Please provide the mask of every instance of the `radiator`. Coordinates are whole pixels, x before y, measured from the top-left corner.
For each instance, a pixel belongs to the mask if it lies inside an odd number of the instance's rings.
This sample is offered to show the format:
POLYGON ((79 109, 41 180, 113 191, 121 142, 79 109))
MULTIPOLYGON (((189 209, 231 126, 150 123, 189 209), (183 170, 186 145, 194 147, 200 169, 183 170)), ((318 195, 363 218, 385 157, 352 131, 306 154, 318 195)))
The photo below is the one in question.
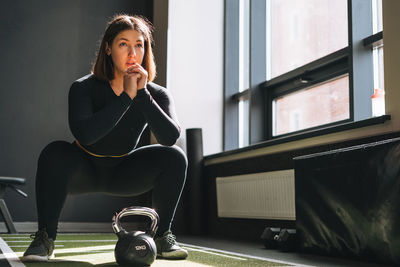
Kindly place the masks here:
POLYGON ((287 170, 258 173, 226 177, 217 177, 216 180, 218 217, 243 218, 270 219, 295 220, 295 201, 294 178, 294 169, 287 170))

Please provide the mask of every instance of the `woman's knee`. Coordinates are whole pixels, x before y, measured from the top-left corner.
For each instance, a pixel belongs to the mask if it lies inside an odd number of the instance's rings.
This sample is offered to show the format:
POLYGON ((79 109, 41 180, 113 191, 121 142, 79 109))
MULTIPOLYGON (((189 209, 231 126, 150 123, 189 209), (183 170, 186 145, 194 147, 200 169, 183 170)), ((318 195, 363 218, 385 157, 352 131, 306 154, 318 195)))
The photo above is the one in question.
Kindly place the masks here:
POLYGON ((173 146, 164 147, 168 150, 169 156, 168 154, 168 159, 173 159, 167 161, 171 163, 171 161, 182 166, 184 166, 185 170, 186 170, 188 163, 188 161, 186 155, 183 150, 179 147, 175 145, 173 146))

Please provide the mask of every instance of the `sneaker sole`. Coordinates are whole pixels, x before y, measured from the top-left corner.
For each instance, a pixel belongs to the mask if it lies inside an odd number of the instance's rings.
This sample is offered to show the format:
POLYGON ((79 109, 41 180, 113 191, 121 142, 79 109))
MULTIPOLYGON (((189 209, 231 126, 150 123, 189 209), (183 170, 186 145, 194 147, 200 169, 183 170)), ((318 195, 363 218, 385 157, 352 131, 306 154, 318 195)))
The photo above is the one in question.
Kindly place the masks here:
POLYGON ((21 261, 28 262, 45 262, 51 259, 54 259, 55 256, 53 252, 50 256, 31 255, 29 255, 21 257, 21 261))
POLYGON ((182 259, 182 260, 187 258, 188 254, 186 251, 172 251, 170 252, 161 252, 163 253, 156 255, 159 257, 165 259, 182 259))

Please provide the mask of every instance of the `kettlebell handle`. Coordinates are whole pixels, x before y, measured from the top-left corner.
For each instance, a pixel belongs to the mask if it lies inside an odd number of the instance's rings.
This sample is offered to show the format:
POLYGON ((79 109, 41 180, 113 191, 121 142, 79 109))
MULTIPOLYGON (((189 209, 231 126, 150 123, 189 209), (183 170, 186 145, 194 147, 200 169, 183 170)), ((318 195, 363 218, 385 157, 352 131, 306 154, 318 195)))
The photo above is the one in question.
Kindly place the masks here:
POLYGON ((124 230, 121 225, 119 220, 123 217, 130 215, 143 215, 149 217, 151 220, 151 225, 149 229, 149 232, 145 231, 154 238, 154 236, 158 227, 159 216, 158 215, 155 211, 155 210, 150 208, 144 207, 135 206, 131 206, 131 207, 124 208, 124 209, 115 215, 114 215, 113 219, 112 226, 113 229, 116 234, 123 230, 124 230))

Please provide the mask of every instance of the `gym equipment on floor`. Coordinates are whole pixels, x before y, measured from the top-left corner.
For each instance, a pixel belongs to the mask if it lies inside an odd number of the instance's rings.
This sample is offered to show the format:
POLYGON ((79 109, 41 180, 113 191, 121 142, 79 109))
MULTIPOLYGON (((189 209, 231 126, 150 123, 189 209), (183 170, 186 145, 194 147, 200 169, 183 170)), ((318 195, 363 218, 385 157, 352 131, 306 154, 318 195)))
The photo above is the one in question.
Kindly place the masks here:
POLYGON ((0 177, 0 210, 3 217, 5 221, 6 226, 8 230, 8 233, 16 234, 17 232, 10 214, 8 210, 7 206, 4 200, 4 195, 6 188, 10 188, 14 190, 18 193, 26 198, 27 194, 15 186, 18 185, 24 185, 26 180, 25 178, 5 177, 0 177))

